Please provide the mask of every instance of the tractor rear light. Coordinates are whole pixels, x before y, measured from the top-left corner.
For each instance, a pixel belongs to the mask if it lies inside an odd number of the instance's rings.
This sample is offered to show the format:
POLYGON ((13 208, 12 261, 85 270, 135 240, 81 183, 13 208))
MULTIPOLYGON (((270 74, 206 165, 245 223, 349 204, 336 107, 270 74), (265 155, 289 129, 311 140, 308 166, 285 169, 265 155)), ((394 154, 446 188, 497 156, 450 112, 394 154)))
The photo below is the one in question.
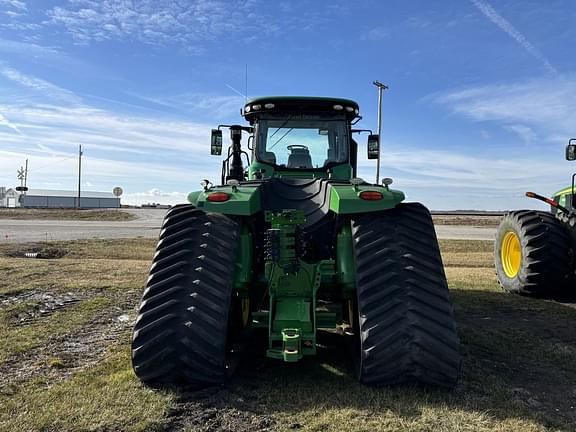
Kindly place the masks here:
POLYGON ((354 108, 349 106, 347 106, 345 107, 346 111, 351 112, 355 111, 354 110, 354 108))
POLYGON ((335 110, 340 111, 344 109, 345 108, 341 105, 334 105, 333 108, 335 110))
POLYGON ((268 109, 272 109, 275 108, 275 104, 271 103, 268 103, 264 105, 264 108, 268 109))
POLYGON ((375 201, 380 200, 384 197, 383 196, 381 192, 373 191, 364 191, 359 194, 359 197, 364 200, 375 201))
POLYGON ((247 112, 247 113, 251 111, 251 108, 248 104, 245 108, 245 112, 247 112))
POLYGON ((211 202, 224 202, 229 200, 231 196, 227 193, 223 192, 215 192, 208 195, 207 200, 211 202))
POLYGON ((256 105, 252 105, 252 109, 255 110, 259 110, 261 109, 261 105, 259 104, 254 104, 256 105))

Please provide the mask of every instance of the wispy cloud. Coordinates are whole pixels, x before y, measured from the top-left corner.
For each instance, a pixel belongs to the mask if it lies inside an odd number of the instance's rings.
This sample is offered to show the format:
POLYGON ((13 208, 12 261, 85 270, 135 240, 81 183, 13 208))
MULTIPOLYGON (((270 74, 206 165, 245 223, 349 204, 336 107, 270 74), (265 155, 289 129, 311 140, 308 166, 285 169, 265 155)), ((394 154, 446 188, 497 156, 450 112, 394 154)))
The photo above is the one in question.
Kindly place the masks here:
POLYGON ((570 135, 574 133, 574 126, 576 122, 576 75, 564 75, 559 77, 528 80, 516 83, 470 87, 462 89, 452 90, 430 96, 431 100, 447 107, 455 113, 460 114, 477 121, 495 121, 505 125, 524 125, 550 135, 570 135))
POLYGON ((226 84, 224 85, 234 91, 239 95, 223 95, 200 93, 183 93, 174 95, 158 96, 149 96, 132 93, 126 93, 133 97, 157 105, 165 107, 182 112, 193 113, 196 117, 205 118, 223 119, 238 115, 240 109, 243 105, 245 100, 245 95, 235 90, 226 84))
MULTIPOLYGON (((441 152, 414 152, 414 156, 392 151, 388 157, 391 166, 399 165, 401 176, 409 183, 418 177, 424 188, 434 185, 444 191, 446 203, 459 201, 458 193, 462 193, 470 203, 468 208, 474 208, 472 197, 475 193, 485 204, 486 208, 501 209, 522 208, 528 205, 523 195, 525 191, 531 189, 548 195, 563 187, 570 177, 572 167, 561 163, 563 151, 562 147, 573 134, 576 121, 576 75, 563 75, 512 83, 461 88, 433 95, 427 99, 447 108, 457 115, 461 115, 478 122, 492 123, 503 130, 515 135, 528 146, 517 146, 518 138, 504 138, 505 147, 501 148, 494 158, 441 152), (425 157, 430 162, 425 164, 421 157, 425 157)), ((495 144, 501 141, 491 133, 483 138, 482 148, 487 140, 495 144)), ((475 139, 471 137, 468 146, 475 148, 475 139)), ((415 188, 415 195, 421 194, 420 188, 415 188)), ((488 154, 492 151, 487 149, 481 152, 488 154)))
MULTIPOLYGON (((433 150, 423 151, 419 148, 413 148, 408 144, 385 142, 386 157, 383 161, 382 175, 394 179, 393 187, 405 191, 408 201, 420 201, 434 209, 481 209, 500 210, 524 208, 535 203, 528 203, 524 193, 528 190, 538 191, 544 194, 551 194, 563 187, 569 177, 570 167, 559 166, 558 162, 529 154, 521 154, 514 158, 492 157, 466 154, 465 152, 433 150)), ((359 163, 359 176, 370 181, 374 178, 375 164, 361 155, 359 163)))
POLYGON ((21 11, 26 11, 27 9, 26 3, 24 1, 16 0, 0 0, 0 6, 5 6, 21 11))
POLYGON ((13 130, 19 134, 23 134, 22 133, 17 126, 10 121, 3 115, 0 112, 0 125, 5 126, 13 130))
MULTIPOLYGON (((402 149, 396 144, 387 144, 386 159, 383 165, 403 173, 404 178, 411 179, 417 184, 428 187, 433 187, 465 184, 469 188, 504 190, 510 189, 511 181, 518 181, 531 177, 531 182, 542 180, 557 164, 539 160, 534 160, 524 157, 510 160, 503 158, 490 158, 479 156, 473 156, 463 153, 435 150, 424 151, 413 149, 402 149), (423 177, 429 178, 426 182, 421 182, 423 177), (533 179, 542 173, 542 178, 533 179)), ((361 171, 374 165, 366 160, 360 160, 360 167, 361 171)))
POLYGON ((47 97, 63 102, 74 104, 78 104, 82 101, 72 92, 62 88, 47 81, 36 77, 24 74, 17 70, 7 66, 0 67, 0 75, 27 88, 31 89, 47 97))
POLYGON ((259 13, 255 4, 249 1, 199 0, 181 2, 169 0, 143 0, 136 2, 120 2, 116 0, 74 0, 63 6, 57 6, 47 12, 51 24, 64 28, 78 44, 87 44, 109 40, 119 40, 136 41, 150 45, 167 46, 177 45, 184 50, 192 53, 203 50, 203 46, 197 42, 213 41, 220 37, 230 37, 234 35, 242 37, 251 34, 251 30, 257 30, 260 35, 275 31, 274 26, 259 13))
POLYGON ((362 34, 360 38, 361 40, 378 41, 389 38, 391 33, 385 28, 381 26, 377 26, 367 31, 362 34))
POLYGON ((0 38, 0 51, 12 54, 20 54, 28 56, 45 57, 62 56, 62 54, 55 49, 50 47, 47 47, 36 44, 19 41, 4 39, 0 38))
POLYGON ((0 185, 14 184, 13 171, 26 158, 30 159, 31 172, 30 181, 38 187, 45 187, 44 183, 57 182, 68 187, 74 187, 78 144, 82 144, 85 150, 84 179, 92 183, 96 189, 107 190, 116 185, 121 185, 128 191, 137 192, 145 188, 168 188, 175 190, 182 188, 183 193, 204 178, 216 179, 215 174, 219 172, 219 161, 209 155, 208 146, 210 125, 159 118, 155 116, 127 115, 86 106, 69 106, 63 103, 59 106, 42 104, 0 105, 0 109, 10 121, 5 126, 14 125, 25 135, 15 134, 12 130, 0 127, 0 185))
MULTIPOLYGON (((0 75, 30 90, 30 94, 20 103, 17 98, 6 97, 10 102, 0 104, 0 184, 10 185, 14 180, 11 175, 17 165, 26 158, 30 159, 32 176, 30 180, 41 187, 54 182, 73 187, 75 172, 74 164, 78 145, 82 144, 85 149, 85 179, 100 189, 107 190, 113 185, 120 184, 133 194, 143 189, 176 190, 178 185, 184 189, 178 196, 164 197, 173 201, 185 196, 184 192, 203 178, 211 178, 216 181, 215 174, 220 171, 220 162, 209 155, 208 146, 210 125, 174 119, 165 115, 159 117, 157 109, 153 114, 126 114, 114 110, 98 108, 89 105, 90 97, 81 98, 72 92, 37 77, 24 74, 13 68, 2 66, 0 70, 0 75)), ((241 106, 238 96, 198 95, 181 95, 179 101, 189 103, 195 110, 215 113, 224 107, 241 106)))
MULTIPOLYGON (((23 42, 24 36, 19 40, 0 38, 0 52, 7 54, 13 59, 18 58, 28 61, 41 61, 43 65, 51 68, 68 72, 73 71, 78 74, 94 76, 101 78, 103 74, 101 68, 72 57, 55 47, 42 45, 34 42, 23 42)), ((34 32, 26 32, 29 38, 34 32)))
POLYGON ((64 149, 75 148, 77 144, 108 146, 119 152, 137 149, 152 155, 160 155, 172 151, 187 151, 193 154, 199 151, 206 154, 205 142, 207 141, 208 127, 197 123, 158 119, 153 117, 144 117, 131 116, 88 107, 72 107, 48 105, 27 106, 11 105, 0 105, 0 110, 18 124, 20 129, 27 134, 28 139, 17 145, 19 138, 13 135, 0 132, 0 146, 17 148, 22 146, 29 147, 31 142, 37 145, 54 146, 64 149))
POLYGON ((531 127, 525 125, 519 124, 511 124, 503 126, 505 129, 517 135, 524 143, 529 144, 536 142, 538 136, 531 127))
POLYGON ((559 73, 556 69, 536 47, 506 19, 502 16, 487 2, 483 0, 470 0, 473 5, 493 23, 501 30, 513 39, 526 51, 535 58, 541 62, 546 70, 553 74, 559 73))

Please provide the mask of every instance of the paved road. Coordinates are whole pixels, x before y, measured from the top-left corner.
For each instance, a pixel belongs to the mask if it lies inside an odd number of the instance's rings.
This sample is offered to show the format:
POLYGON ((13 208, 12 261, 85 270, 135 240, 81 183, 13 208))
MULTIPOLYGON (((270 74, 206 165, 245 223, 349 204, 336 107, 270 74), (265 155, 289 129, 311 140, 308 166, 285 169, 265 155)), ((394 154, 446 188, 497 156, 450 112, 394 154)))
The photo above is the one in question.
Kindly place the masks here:
POLYGON ((496 227, 481 227, 457 225, 436 225, 435 228, 439 239, 451 239, 474 240, 489 240, 493 241, 495 239, 496 227))
POLYGON ((126 238, 145 237, 154 238, 158 237, 160 227, 164 216, 167 210, 157 209, 136 209, 129 212, 136 215, 137 219, 130 221, 88 221, 66 220, 0 220, 0 242, 30 242, 50 240, 65 240, 99 238, 126 238))
MULTIPOLYGON (((0 242, 29 242, 49 240, 64 240, 98 238, 128 238, 141 237, 154 238, 158 236, 161 223, 166 211, 161 209, 132 209, 128 210, 137 216, 136 220, 119 222, 113 221, 37 220, 0 220, 0 242)), ((494 240, 495 228, 467 226, 437 225, 436 230, 440 239, 494 240)))

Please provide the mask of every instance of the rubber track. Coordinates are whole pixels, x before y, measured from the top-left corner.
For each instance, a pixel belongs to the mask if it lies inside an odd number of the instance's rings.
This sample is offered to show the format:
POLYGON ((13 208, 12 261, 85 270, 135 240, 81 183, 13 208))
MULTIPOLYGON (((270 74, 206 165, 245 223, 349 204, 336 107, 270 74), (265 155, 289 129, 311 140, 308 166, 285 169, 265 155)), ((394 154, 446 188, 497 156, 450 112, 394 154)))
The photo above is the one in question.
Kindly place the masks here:
POLYGON ((366 384, 383 385, 414 383, 451 388, 456 384, 461 362, 460 346, 455 326, 452 307, 433 223, 429 211, 419 203, 399 204, 395 209, 379 213, 360 216, 352 221, 354 248, 357 272, 360 349, 359 379, 366 384))
POLYGON ((504 217, 497 232, 495 246, 495 255, 497 262, 497 273, 500 284, 505 290, 521 294, 544 296, 553 295, 566 288, 570 280, 570 270, 572 257, 570 251, 570 239, 566 230, 562 223, 551 214, 546 212, 530 210, 521 210, 507 213, 504 217), (501 237, 510 227, 514 228, 520 238, 522 249, 522 262, 520 271, 515 281, 510 280, 502 270, 500 260, 501 237))
POLYGON ((144 382, 150 385, 204 386, 223 383, 226 375, 226 339, 239 228, 237 223, 223 215, 205 213, 189 205, 180 205, 172 208, 166 215, 133 332, 132 349, 132 362, 136 375, 144 382))

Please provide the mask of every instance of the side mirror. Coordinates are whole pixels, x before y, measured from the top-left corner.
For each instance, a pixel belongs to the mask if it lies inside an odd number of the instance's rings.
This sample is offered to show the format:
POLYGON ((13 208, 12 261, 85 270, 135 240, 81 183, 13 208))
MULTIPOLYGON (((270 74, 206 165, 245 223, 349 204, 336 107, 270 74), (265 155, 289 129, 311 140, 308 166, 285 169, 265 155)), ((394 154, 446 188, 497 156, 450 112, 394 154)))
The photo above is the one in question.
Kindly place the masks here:
POLYGON ((218 129, 212 129, 211 134, 211 155, 221 155, 222 153, 222 131, 218 129))
POLYGON ((576 160, 576 144, 571 144, 571 143, 567 145, 566 150, 566 159, 570 161, 572 161, 576 160))
POLYGON ((368 158, 369 159, 378 159, 380 151, 380 146, 379 135, 375 134, 372 134, 368 136, 367 152, 368 158))

